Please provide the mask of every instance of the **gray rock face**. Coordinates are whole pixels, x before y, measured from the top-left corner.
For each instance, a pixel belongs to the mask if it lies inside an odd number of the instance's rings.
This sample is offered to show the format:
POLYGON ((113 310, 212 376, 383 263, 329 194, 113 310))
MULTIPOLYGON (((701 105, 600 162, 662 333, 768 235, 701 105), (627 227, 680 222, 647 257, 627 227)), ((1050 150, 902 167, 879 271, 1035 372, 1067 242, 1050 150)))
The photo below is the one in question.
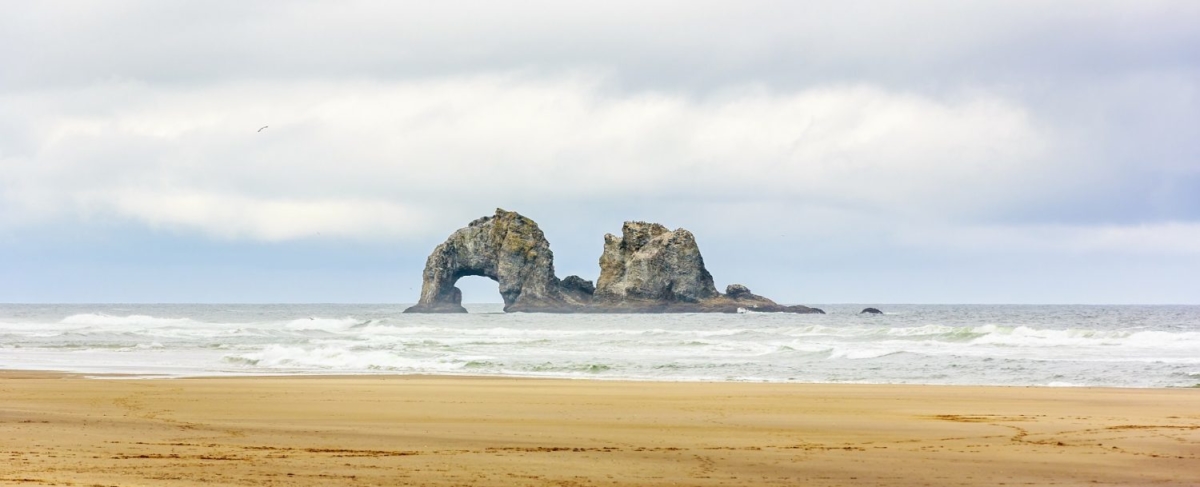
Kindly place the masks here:
POLYGON ((422 292, 418 303, 405 312, 467 312, 461 305, 461 291, 454 285, 459 278, 466 276, 484 276, 496 281, 507 311, 537 311, 581 305, 582 292, 563 293, 561 285, 554 272, 553 255, 543 233, 535 222, 514 212, 497 209, 494 216, 477 219, 464 228, 457 230, 444 242, 436 247, 428 258, 423 274, 422 292))
POLYGON ((735 299, 751 296, 754 296, 746 286, 739 284, 731 284, 726 287, 726 296, 735 299))
POLYGON ((726 287, 726 293, 710 302, 710 306, 716 307, 720 311, 726 311, 732 307, 735 312, 741 310, 759 312, 779 312, 824 314, 823 310, 802 306, 789 306, 781 305, 767 298, 753 293, 746 286, 739 284, 732 284, 726 287))
POLYGON ((594 294, 596 289, 592 281, 585 280, 578 276, 572 275, 562 280, 561 285, 564 291, 575 293, 580 293, 589 297, 588 300, 594 294))
POLYGON ((621 239, 609 234, 605 236, 604 250, 599 262, 601 272, 594 295, 598 300, 615 303, 627 300, 696 303, 719 296, 710 273, 706 269, 693 235, 685 229, 670 230, 659 224, 640 222, 626 222, 623 226, 621 239))
POLYGON ((737 312, 741 310, 765 312, 822 313, 819 309, 800 306, 784 306, 752 293, 740 283, 728 286, 725 294, 718 293, 711 275, 707 270, 693 235, 685 229, 670 230, 657 223, 625 222, 621 238, 607 234, 600 262, 601 274, 596 284, 577 276, 559 280, 554 274, 553 255, 542 232, 533 221, 514 212, 497 209, 495 216, 481 218, 456 231, 429 256, 424 272, 420 302, 404 312, 463 312, 461 292, 454 284, 460 277, 476 275, 488 277, 498 282, 506 311, 617 313, 644 312, 737 312))

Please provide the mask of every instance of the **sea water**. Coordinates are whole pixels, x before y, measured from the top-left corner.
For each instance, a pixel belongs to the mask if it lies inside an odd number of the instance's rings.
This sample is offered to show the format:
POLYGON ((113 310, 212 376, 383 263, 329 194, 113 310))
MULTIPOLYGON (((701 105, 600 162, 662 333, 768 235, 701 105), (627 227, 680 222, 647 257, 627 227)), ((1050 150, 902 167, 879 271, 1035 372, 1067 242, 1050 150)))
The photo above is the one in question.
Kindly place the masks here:
POLYGON ((503 313, 499 305, 472 305, 468 315, 402 314, 405 305, 264 305, 178 304, 84 305, 0 304, 0 368, 63 371, 87 374, 121 374, 135 377, 291 374, 404 374, 475 375, 681 381, 754 381, 816 383, 871 383, 1145 387, 1196 387, 1200 382, 1200 306, 890 305, 883 315, 858 314, 863 305, 824 305, 825 315, 754 313, 726 314, 573 314, 503 313))

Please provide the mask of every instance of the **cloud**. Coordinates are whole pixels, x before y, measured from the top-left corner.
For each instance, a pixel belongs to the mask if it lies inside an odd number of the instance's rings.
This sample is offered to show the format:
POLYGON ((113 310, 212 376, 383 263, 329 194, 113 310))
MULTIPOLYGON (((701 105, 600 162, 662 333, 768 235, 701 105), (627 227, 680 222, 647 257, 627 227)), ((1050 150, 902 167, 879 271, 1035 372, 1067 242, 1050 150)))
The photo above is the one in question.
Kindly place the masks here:
POLYGON ((528 68, 555 71, 591 67, 615 70, 622 81, 638 89, 710 89, 752 82, 789 90, 805 85, 864 81, 933 91, 966 83, 1003 84, 1051 78, 1078 80, 1179 62, 1181 48, 1193 50, 1200 38, 1194 25, 1200 6, 1193 1, 1014 1, 968 2, 941 0, 920 2, 850 1, 617 1, 583 4, 543 1, 450 1, 425 4, 367 1, 250 4, 236 1, 211 0, 162 3, 145 1, 26 3, 8 6, 0 23, 0 60, 26 60, 21 68, 0 71, 0 87, 80 86, 113 76, 167 84, 211 83, 229 79, 334 78, 360 76, 393 80, 528 68))
POLYGON ((592 269, 593 252, 572 253, 632 217, 696 230, 712 260, 772 274, 782 263, 847 276, 846 290, 889 268, 899 275, 942 263, 951 274, 964 262, 979 268, 943 289, 948 297, 983 273, 1007 272, 1004 257, 1019 252, 1026 266, 1013 274, 1083 273, 1063 256, 1086 255, 1088 265, 1121 267, 1152 282, 1169 271, 1184 285, 1155 287, 1165 297, 1186 289, 1195 266, 1176 257, 1193 255, 1200 216, 1200 29, 1195 28, 1200 2, 1186 0, 930 2, 757 0, 567 3, 546 1, 405 3, 376 1, 257 3, 224 0, 160 2, 118 0, 107 2, 27 2, 6 6, 0 25, 0 184, 0 239, 31 247, 62 236, 140 244, 105 228, 147 227, 170 241, 195 240, 230 250, 317 248, 287 242, 319 238, 385 243, 379 248, 420 248, 499 205, 535 216, 551 235, 564 268, 592 269))
POLYGON ((84 198, 92 208, 103 208, 121 216, 138 220, 150 226, 199 231, 223 239, 246 239, 270 242, 312 237, 370 239, 387 239, 423 231, 427 223, 417 211, 390 202, 348 199, 283 200, 277 199, 257 199, 243 196, 195 192, 139 191, 117 191, 110 194, 92 194, 84 198))
POLYGON ((989 225, 970 225, 952 228, 924 228, 917 232, 900 232, 896 240, 902 244, 925 248, 933 248, 980 253, 1003 253, 1007 254, 1034 253, 1101 255, 1124 254, 1155 256, 1181 256, 1200 255, 1200 222, 1164 222, 1160 223, 1129 225, 989 225))
POLYGON ((748 85, 701 98, 653 91, 608 91, 604 76, 579 72, 551 76, 505 73, 388 83, 371 81, 244 84, 163 89, 135 82, 116 82, 24 100, 35 115, 23 151, 7 155, 1 176, 10 208, 8 221, 66 215, 127 218, 158 226, 199 231, 216 237, 277 240, 310 236, 320 228, 347 236, 398 238, 423 232, 426 226, 395 224, 434 218, 440 208, 489 208, 514 200, 536 205, 564 202, 601 207, 616 200, 774 201, 849 208, 899 216, 922 214, 954 219, 1014 203, 1000 196, 1017 188, 1031 198, 1028 173, 1052 171, 1050 129, 1040 126, 1020 104, 981 92, 939 99, 863 85, 836 85, 783 93, 748 85))
MULTIPOLYGON (((397 206, 430 218, 479 214, 481 208, 569 202, 597 212, 620 200, 627 207, 679 204, 765 207, 770 218, 785 214, 868 214, 879 223, 932 221, 1132 224, 1197 219, 1200 108, 1196 18, 1200 4, 1184 1, 959 2, 947 0, 912 4, 888 2, 609 2, 584 6, 545 2, 455 2, 421 5, 368 1, 258 5, 235 2, 21 4, 0 17, 0 61, 20 68, 0 71, 0 223, 115 217, 151 222, 147 214, 113 202, 123 194, 199 194, 257 202, 357 201, 397 206)), ((174 228, 227 236, 221 229, 193 224, 174 228)))

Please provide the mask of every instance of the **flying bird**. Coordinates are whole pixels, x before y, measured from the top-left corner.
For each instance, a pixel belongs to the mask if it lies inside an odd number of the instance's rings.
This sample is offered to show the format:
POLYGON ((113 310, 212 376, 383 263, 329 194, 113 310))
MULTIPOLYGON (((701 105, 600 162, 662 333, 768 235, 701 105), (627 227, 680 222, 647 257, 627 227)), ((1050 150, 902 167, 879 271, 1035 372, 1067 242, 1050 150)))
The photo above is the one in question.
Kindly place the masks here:
POLYGON ((257 132, 261 132, 264 128, 265 129, 269 127, 265 125, 264 126, 257 130, 257 132))

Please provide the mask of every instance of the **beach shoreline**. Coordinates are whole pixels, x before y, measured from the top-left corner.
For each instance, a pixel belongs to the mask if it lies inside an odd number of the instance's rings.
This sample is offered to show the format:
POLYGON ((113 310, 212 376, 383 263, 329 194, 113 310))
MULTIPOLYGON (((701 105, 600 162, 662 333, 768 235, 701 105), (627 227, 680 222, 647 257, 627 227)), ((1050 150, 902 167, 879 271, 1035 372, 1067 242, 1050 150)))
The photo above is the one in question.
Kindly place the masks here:
POLYGON ((655 382, 447 376, 270 376, 120 380, 92 380, 77 374, 0 370, 0 450, 9 460, 0 470, 0 485, 633 485, 1196 485, 1200 477, 1194 466, 1200 458, 1200 390, 707 382, 655 382))

